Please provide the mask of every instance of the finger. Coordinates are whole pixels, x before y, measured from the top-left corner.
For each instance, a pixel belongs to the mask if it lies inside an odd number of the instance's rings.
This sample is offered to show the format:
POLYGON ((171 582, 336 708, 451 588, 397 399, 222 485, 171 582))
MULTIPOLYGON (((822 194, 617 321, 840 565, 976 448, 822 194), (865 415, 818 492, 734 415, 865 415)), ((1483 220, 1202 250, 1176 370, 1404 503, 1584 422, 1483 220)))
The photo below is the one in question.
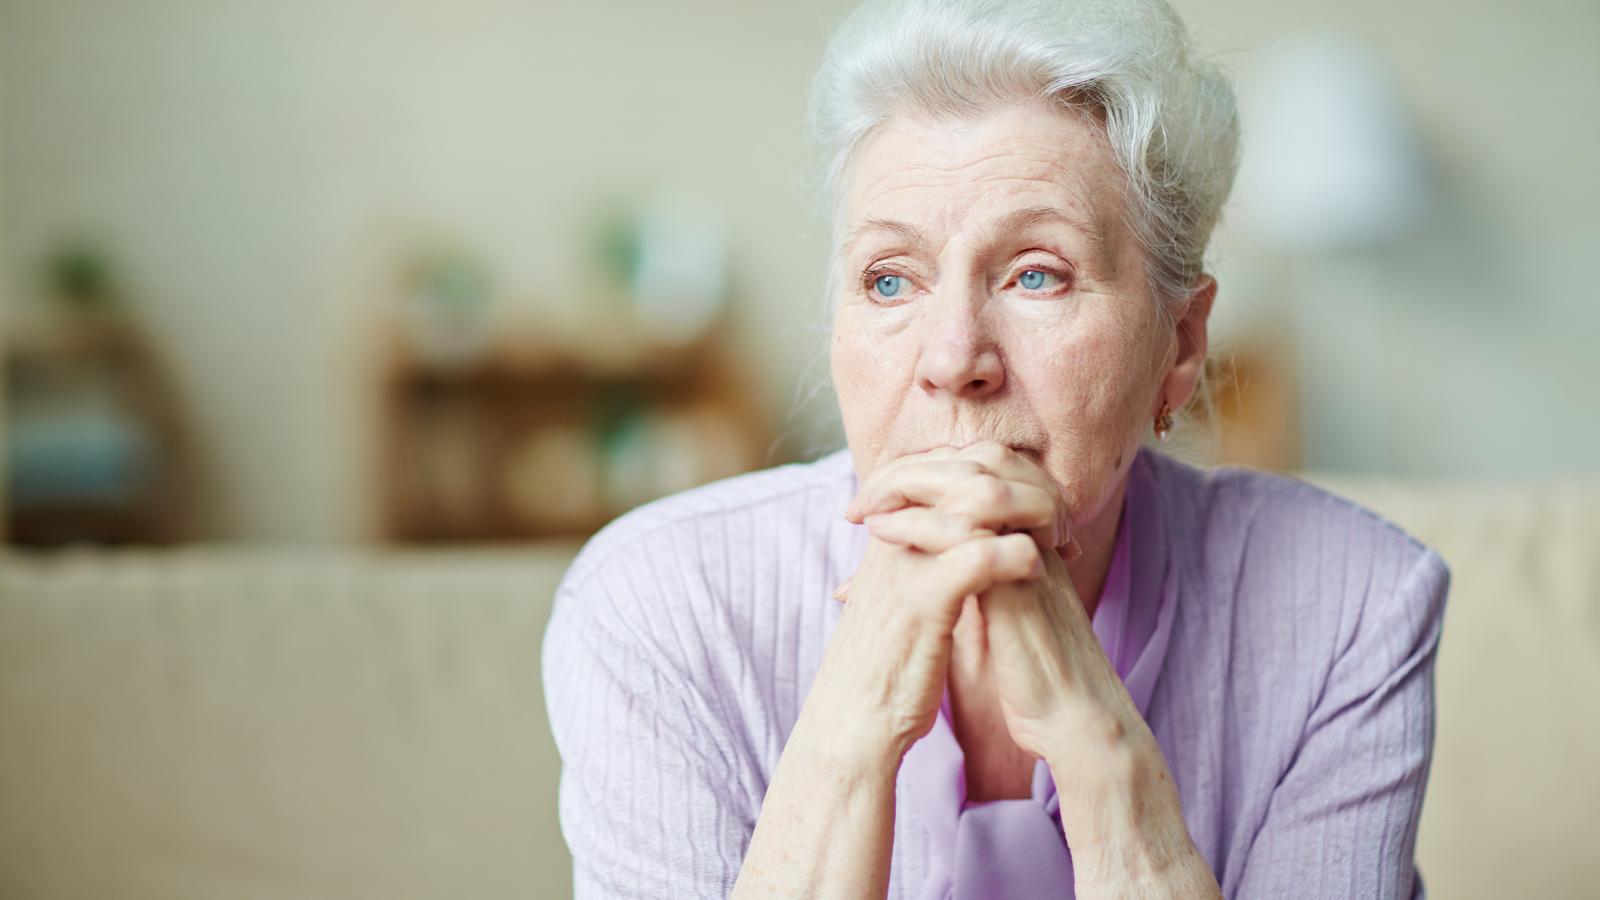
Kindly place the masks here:
POLYGON ((931 591, 944 603, 963 599, 968 594, 980 593, 996 584, 1037 578, 1043 571, 1043 564, 1036 542, 1024 533, 976 538, 965 541, 938 555, 931 591))
MULTIPOLYGON (((1073 523, 1060 486, 1035 458, 996 441, 981 441, 959 449, 943 446, 898 459, 875 472, 852 501, 846 517, 859 524, 870 513, 894 511, 914 504, 937 505, 951 488, 943 476, 959 481, 963 475, 976 474, 961 463, 975 463, 988 474, 1034 486, 1049 498, 1055 512, 1049 523, 1043 521, 1042 510, 1036 506, 1022 518, 1009 520, 1004 516, 989 518, 982 524, 994 531, 1026 529, 1048 549, 1067 545, 1073 523)), ((973 514, 973 509, 962 509, 963 514, 973 514)))
POLYGON ((894 511, 910 505, 934 505, 960 481, 985 473, 983 468, 978 462, 948 458, 932 458, 920 455, 916 458, 904 458, 884 469, 874 473, 862 487, 846 512, 847 518, 859 524, 867 515, 894 511))
POLYGON ((893 472, 904 466, 928 460, 952 458, 956 449, 946 446, 941 446, 922 452, 899 457, 876 468, 859 487, 856 494, 847 506, 845 517, 858 524, 863 516, 858 509, 860 502, 873 492, 882 480, 891 476, 893 472))
POLYGON ((1061 511, 1053 496, 1049 492, 1034 484, 1009 480, 987 473, 964 480, 950 489, 937 505, 939 511, 974 521, 978 526, 998 532, 1027 530, 1047 548, 1054 548, 1065 540, 1061 522, 1061 511))
POLYGON ((977 462, 990 472, 1012 481, 1020 481, 1035 485, 1049 494, 1059 511, 1059 539, 1064 542, 1072 527, 1072 523, 1061 487, 1036 458, 997 441, 980 441, 963 448, 956 453, 956 458, 967 459, 977 462))
POLYGON ((837 587, 833 593, 833 597, 841 602, 845 602, 847 598, 849 589, 852 579, 848 578, 837 587))
POLYGON ((980 536, 993 536, 996 532, 979 526, 969 518, 952 515, 925 506, 913 506, 888 513, 877 513, 865 517, 864 522, 878 539, 929 553, 940 553, 963 541, 980 536))

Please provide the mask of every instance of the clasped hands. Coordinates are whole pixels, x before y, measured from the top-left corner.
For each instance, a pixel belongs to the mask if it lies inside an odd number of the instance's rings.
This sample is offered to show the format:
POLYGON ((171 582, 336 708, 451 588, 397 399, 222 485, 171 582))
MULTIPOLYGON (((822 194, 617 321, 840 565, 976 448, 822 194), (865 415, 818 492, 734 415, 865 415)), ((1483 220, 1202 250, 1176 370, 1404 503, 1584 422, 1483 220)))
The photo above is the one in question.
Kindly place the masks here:
POLYGON ((951 663, 952 634, 964 608, 976 602, 1004 724, 1018 748, 1053 765, 1069 764, 1073 749, 1117 741, 1138 714, 1100 646, 1065 565, 1080 552, 1070 533, 1072 525, 1057 484, 1034 460, 998 442, 981 442, 962 448, 942 447, 897 459, 874 470, 849 506, 845 517, 870 529, 872 539, 859 569, 834 595, 847 603, 841 626, 848 622, 858 635, 873 635, 887 663, 873 666, 872 689, 890 701, 902 751, 932 728, 951 663))

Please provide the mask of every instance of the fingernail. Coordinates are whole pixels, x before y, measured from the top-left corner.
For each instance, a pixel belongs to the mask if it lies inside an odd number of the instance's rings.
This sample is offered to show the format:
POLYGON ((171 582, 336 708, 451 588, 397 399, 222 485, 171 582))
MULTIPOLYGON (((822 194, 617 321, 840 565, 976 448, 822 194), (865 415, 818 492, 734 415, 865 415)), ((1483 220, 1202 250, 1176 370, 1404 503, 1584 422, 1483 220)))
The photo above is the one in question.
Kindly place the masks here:
POLYGON ((1081 546, 1074 538, 1069 538, 1066 547, 1066 554, 1063 558, 1069 562, 1073 561, 1081 557, 1083 552, 1081 546))
POLYGON ((847 579, 837 587, 833 593, 833 598, 842 602, 845 598, 850 584, 850 579, 847 579))

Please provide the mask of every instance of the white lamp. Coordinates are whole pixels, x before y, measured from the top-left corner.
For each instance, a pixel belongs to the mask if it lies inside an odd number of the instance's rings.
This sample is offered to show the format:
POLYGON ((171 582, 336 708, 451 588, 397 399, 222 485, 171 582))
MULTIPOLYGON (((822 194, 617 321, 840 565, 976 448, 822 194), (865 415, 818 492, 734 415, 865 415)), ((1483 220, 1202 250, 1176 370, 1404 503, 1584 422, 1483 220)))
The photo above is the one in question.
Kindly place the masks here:
POLYGON ((1263 54, 1258 71, 1242 85, 1244 149, 1236 196, 1242 222, 1263 241, 1289 249, 1317 251, 1388 243, 1416 225, 1425 208, 1424 167, 1409 125, 1371 53, 1361 44, 1340 36, 1328 34, 1284 40, 1263 54))
POLYGON ((1253 243, 1286 257, 1291 275, 1288 312, 1293 322, 1301 395, 1303 465, 1333 469, 1384 469, 1393 463, 1396 424, 1393 403, 1394 312, 1384 304, 1383 251, 1419 226, 1427 207, 1425 167, 1411 128, 1371 52, 1355 41, 1333 34, 1283 40, 1263 55, 1253 77, 1240 84, 1244 146, 1235 199, 1240 223, 1253 243))

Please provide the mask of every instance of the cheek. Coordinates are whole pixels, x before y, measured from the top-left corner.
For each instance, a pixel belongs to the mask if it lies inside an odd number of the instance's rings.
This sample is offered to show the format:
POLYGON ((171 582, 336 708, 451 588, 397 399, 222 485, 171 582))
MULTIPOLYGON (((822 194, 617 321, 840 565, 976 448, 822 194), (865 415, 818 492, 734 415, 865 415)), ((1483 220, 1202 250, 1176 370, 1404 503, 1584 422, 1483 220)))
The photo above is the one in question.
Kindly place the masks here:
POLYGON ((853 390, 871 393, 889 391, 896 385, 908 381, 910 365, 915 358, 915 336, 908 327, 911 320, 903 316, 885 316, 881 313, 854 307, 848 307, 837 311, 831 338, 831 368, 842 391, 847 383, 853 390))
POLYGON ((885 428, 888 424, 887 408, 896 391, 900 354, 893 352, 869 329, 860 328, 848 310, 840 310, 837 316, 830 340, 830 371, 849 439, 854 443, 859 438, 868 438, 875 429, 885 428))
POLYGON ((1018 360, 1016 376, 1028 386, 1026 392, 1054 435, 1079 444, 1086 451, 1124 431, 1130 408, 1142 385, 1135 344, 1118 329, 1077 330, 1018 360))
POLYGON ((1108 322, 1104 328, 1083 328, 1063 337, 1046 351, 1033 355, 1033 363, 1022 375, 1028 385, 1028 396, 1052 438, 1047 464, 1063 490, 1069 508, 1078 520, 1093 516, 1117 483, 1121 471, 1129 464, 1138 443, 1137 425, 1145 378, 1141 344, 1122 322, 1108 322))
POLYGON ((851 327, 845 311, 838 311, 830 338, 830 373, 840 412, 844 435, 858 476, 863 480, 872 472, 887 440, 891 416, 882 379, 874 376, 878 366, 870 341, 866 340, 860 329, 851 327))
POLYGON ((830 338, 830 372, 841 408, 847 420, 865 398, 863 392, 871 382, 870 375, 872 364, 870 354, 866 353, 859 336, 844 323, 836 322, 830 338))

